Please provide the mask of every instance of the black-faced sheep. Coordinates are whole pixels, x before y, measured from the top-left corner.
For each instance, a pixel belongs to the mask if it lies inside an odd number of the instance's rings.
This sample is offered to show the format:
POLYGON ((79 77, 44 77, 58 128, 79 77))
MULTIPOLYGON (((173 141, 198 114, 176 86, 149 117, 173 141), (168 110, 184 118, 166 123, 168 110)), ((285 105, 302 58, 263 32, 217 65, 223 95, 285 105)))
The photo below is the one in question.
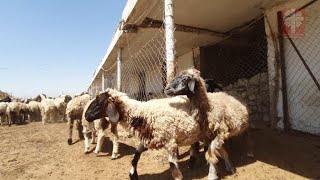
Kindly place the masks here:
POLYGON ((204 81, 200 76, 200 72, 194 69, 190 69, 183 72, 169 83, 165 89, 165 93, 172 96, 181 95, 186 95, 190 100, 190 110, 197 120, 201 128, 203 139, 206 144, 211 141, 210 146, 206 154, 206 158, 210 165, 209 174, 209 179, 218 179, 215 166, 218 160, 216 155, 221 155, 226 161, 227 170, 234 171, 228 159, 228 155, 223 146, 225 140, 233 136, 236 136, 246 131, 249 126, 248 110, 245 105, 231 96, 223 92, 213 93, 207 93, 204 81), (216 138, 211 142, 212 137, 216 138), (213 133, 212 129, 216 129, 213 133), (220 153, 216 152, 220 150, 220 153))
POLYGON ((187 97, 177 97, 162 99, 156 99, 145 102, 130 99, 127 94, 122 93, 112 89, 107 89, 106 92, 100 94, 91 102, 85 114, 85 118, 89 121, 105 117, 109 118, 110 122, 115 123, 119 123, 133 130, 141 142, 136 150, 134 158, 132 161, 132 167, 130 171, 130 178, 133 179, 139 178, 136 170, 138 161, 144 148, 153 149, 166 148, 169 154, 169 162, 172 175, 175 179, 182 179, 182 175, 178 167, 177 160, 177 150, 178 146, 191 145, 199 141, 201 133, 199 124, 190 114, 189 108, 190 104, 187 97))
MULTIPOLYGON (((94 152, 95 152, 96 156, 101 151, 104 140, 105 135, 104 130, 109 126, 110 122, 109 123, 109 118, 101 118, 96 120, 92 122, 87 121, 85 118, 85 112, 89 106, 91 102, 92 101, 88 102, 85 108, 84 107, 84 111, 82 119, 83 132, 85 140, 85 154, 89 153, 89 148, 90 150, 89 143, 89 134, 91 131, 92 135, 92 139, 91 143, 95 143, 96 136, 98 136, 97 140, 97 144, 94 152)), ((111 123, 112 140, 113 146, 112 154, 111 159, 116 159, 118 156, 118 148, 119 150, 118 138, 117 123, 111 123)))

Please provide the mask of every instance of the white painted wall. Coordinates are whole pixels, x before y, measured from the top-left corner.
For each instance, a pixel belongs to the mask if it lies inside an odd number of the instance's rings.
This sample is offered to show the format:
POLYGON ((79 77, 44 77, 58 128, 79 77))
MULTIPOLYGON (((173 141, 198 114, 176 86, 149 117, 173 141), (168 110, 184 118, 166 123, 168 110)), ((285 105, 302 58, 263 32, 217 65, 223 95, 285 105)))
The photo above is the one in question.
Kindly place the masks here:
POLYGON ((192 50, 180 56, 178 56, 176 60, 177 64, 177 71, 176 71, 178 75, 181 71, 183 71, 184 70, 195 66, 194 63, 193 56, 193 52, 192 50))

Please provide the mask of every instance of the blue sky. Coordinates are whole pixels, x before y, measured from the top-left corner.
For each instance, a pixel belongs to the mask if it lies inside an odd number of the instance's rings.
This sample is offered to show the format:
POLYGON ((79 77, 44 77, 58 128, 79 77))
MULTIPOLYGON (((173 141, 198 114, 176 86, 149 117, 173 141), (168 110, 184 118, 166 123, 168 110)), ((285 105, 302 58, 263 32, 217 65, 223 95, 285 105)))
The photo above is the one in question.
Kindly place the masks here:
POLYGON ((0 0, 0 90, 10 92, 15 96, 22 97, 33 97, 40 93, 44 93, 50 96, 57 96, 61 94, 76 94, 86 90, 94 72, 105 54, 117 26, 121 18, 122 12, 127 1, 125 0, 33 0, 0 0))

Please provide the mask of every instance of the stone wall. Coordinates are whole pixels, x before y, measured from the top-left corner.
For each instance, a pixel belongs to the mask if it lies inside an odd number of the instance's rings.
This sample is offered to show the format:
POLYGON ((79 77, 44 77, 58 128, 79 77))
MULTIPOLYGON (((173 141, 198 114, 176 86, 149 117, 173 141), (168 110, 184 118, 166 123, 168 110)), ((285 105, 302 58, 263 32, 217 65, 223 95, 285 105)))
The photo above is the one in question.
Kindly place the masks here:
POLYGON ((248 106, 248 107, 250 114, 250 122, 251 120, 253 126, 258 123, 258 124, 262 123, 265 124, 265 123, 270 121, 269 115, 270 107, 269 109, 270 103, 269 94, 268 79, 268 75, 266 72, 262 73, 261 73, 254 76, 249 79, 240 79, 234 83, 224 87, 224 91, 244 101, 248 106))

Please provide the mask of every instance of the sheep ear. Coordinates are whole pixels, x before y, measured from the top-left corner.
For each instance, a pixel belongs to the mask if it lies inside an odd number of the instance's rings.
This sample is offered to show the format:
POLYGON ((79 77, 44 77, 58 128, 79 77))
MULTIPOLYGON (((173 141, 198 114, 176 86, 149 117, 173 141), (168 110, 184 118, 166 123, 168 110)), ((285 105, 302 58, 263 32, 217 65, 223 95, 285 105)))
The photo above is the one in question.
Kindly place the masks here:
POLYGON ((191 92, 194 93, 196 93, 194 91, 195 87, 195 83, 196 83, 194 79, 191 79, 188 83, 188 87, 191 92))
POLYGON ((113 123, 117 123, 119 119, 119 115, 120 116, 118 111, 117 110, 117 109, 114 103, 110 103, 109 101, 107 108, 107 113, 109 120, 113 123))

